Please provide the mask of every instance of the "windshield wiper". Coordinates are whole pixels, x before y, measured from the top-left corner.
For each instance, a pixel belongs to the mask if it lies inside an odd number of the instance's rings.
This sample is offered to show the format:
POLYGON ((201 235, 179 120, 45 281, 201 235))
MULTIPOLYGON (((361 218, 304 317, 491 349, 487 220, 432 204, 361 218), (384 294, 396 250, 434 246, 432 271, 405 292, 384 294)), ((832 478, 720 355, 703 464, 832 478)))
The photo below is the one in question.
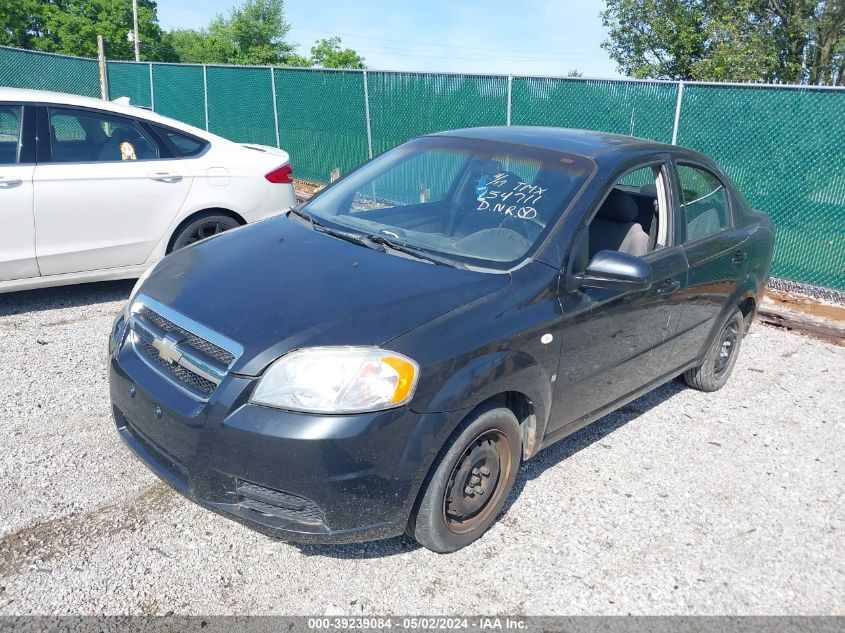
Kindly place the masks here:
POLYGON ((367 238, 375 244, 379 244, 388 249, 404 253, 418 259, 425 260, 436 264, 459 268, 463 268, 463 265, 458 262, 445 257, 439 256, 424 250, 415 248, 406 244, 392 241, 386 238, 382 235, 371 235, 367 238))
POLYGON ((301 205, 297 205, 290 208, 288 213, 293 213, 308 221, 314 229, 317 224, 311 215, 303 210, 301 205))
POLYGON ((372 240, 367 236, 355 233, 332 228, 315 219, 313 216, 302 209, 298 205, 291 208, 290 211, 310 222, 311 226, 314 231, 323 233, 381 252, 385 252, 385 247, 377 242, 372 240))

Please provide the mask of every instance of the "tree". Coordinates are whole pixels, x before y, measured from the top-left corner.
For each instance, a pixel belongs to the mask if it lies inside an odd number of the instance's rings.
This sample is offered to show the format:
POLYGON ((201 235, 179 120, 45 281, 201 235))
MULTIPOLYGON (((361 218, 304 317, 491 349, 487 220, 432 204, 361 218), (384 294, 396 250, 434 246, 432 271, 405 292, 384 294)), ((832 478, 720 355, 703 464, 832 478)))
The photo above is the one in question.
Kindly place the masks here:
POLYGON ((601 14, 605 26, 609 28, 609 38, 603 45, 625 74, 640 78, 762 81, 845 85, 845 0, 607 0, 606 10, 601 14))
MULTIPOLYGON (((127 38, 127 33, 133 28, 132 4, 121 0, 0 0, 0 43, 18 47, 77 56, 94 57, 97 53, 97 34, 103 35, 107 56, 114 59, 134 59, 134 46, 127 38)), ((142 58, 153 60, 171 60, 174 55, 161 47, 162 32, 158 23, 156 2, 150 0, 138 0, 139 34, 142 45, 142 58)))
POLYGON ((365 68, 365 59, 355 51, 349 48, 341 49, 341 39, 336 36, 319 40, 315 44, 311 49, 311 64, 327 68, 337 68, 360 69, 365 68))
POLYGON ((206 29, 171 30, 166 39, 182 62, 269 65, 283 64, 292 53, 294 47, 285 40, 291 26, 285 21, 283 0, 247 0, 242 6, 232 9, 228 16, 218 15, 206 29))

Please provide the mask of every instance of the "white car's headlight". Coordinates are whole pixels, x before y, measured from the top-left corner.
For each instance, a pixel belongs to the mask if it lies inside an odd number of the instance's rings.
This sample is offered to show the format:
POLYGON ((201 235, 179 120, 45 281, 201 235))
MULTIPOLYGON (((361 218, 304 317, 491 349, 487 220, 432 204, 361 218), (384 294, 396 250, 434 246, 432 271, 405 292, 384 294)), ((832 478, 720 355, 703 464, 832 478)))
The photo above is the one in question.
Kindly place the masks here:
POLYGON ((413 395, 419 372, 418 365, 412 360, 398 353, 371 347, 313 347, 291 352, 273 363, 260 380, 251 398, 253 403, 290 410, 315 413, 352 413, 381 410, 399 406, 409 401, 413 395))

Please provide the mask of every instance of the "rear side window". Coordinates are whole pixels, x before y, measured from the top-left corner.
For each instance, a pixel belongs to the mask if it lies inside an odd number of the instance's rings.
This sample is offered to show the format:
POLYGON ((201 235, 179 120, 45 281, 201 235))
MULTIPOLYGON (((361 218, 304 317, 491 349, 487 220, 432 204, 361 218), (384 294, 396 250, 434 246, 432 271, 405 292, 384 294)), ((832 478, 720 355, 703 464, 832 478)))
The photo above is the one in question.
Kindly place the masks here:
POLYGON ((129 118, 91 111, 60 108, 49 108, 49 116, 52 156, 52 162, 113 162, 158 159, 159 155, 158 147, 137 122, 129 118))
POLYGON ((707 171, 700 168, 688 165, 678 165, 678 174, 686 217, 687 233, 687 241, 693 241, 718 232, 730 226, 729 204, 726 190, 722 182, 714 175, 707 171))
POLYGON ((10 106, 0 105, 0 165, 5 164, 16 164, 19 160, 22 111, 22 106, 10 106))
POLYGON ((156 131, 169 142, 173 149, 175 155, 179 157, 190 157, 195 156, 202 152, 208 143, 195 137, 180 133, 167 128, 156 126, 156 131))

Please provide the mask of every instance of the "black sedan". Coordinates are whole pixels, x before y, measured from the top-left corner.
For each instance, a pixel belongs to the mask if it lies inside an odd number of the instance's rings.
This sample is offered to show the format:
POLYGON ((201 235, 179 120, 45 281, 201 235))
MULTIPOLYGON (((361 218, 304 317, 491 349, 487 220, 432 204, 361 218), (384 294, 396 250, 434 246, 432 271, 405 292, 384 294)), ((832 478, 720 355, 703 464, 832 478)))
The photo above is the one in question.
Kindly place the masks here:
POLYGON ((110 342, 110 382, 114 416, 120 436, 158 475, 196 502, 269 534, 303 542, 349 542, 408 534, 433 551, 451 552, 477 539, 494 522, 511 490, 521 461, 658 385, 681 375, 695 388, 712 392, 726 383, 769 276, 774 234, 770 219, 749 207, 723 170, 700 153, 634 138, 553 128, 502 127, 459 130, 417 138, 370 161, 289 214, 226 233, 169 255, 139 281, 123 314, 116 319, 110 342))

